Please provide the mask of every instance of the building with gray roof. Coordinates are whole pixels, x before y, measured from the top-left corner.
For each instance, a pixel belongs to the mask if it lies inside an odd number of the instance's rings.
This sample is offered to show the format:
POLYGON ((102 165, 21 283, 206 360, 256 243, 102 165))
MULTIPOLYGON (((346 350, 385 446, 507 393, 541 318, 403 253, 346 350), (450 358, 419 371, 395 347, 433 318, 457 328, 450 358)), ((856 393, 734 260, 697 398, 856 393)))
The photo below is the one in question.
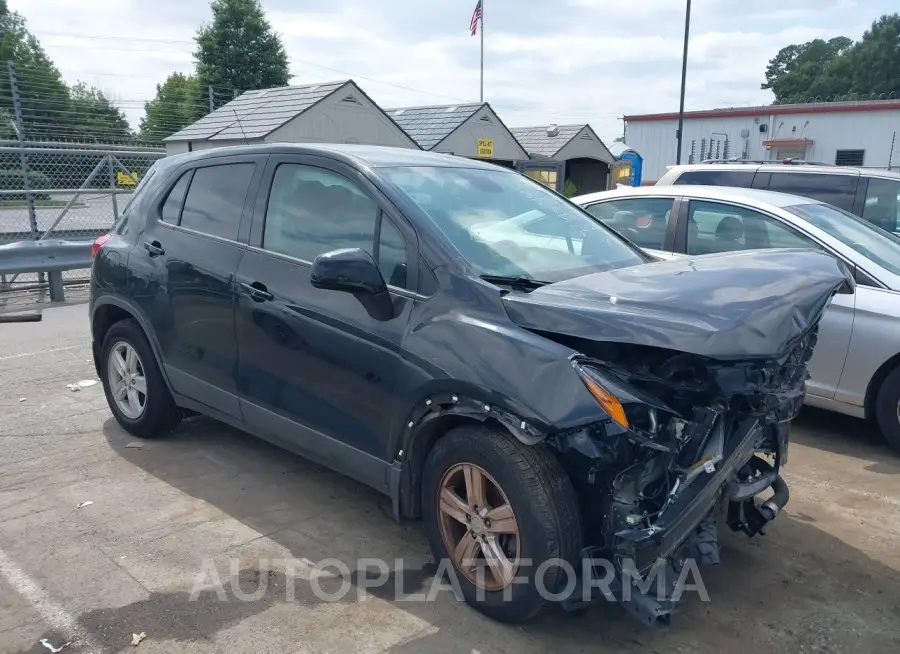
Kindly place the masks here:
POLYGON ((527 153, 488 103, 472 103, 434 106, 410 107, 387 109, 386 113, 414 139, 422 149, 476 159, 482 159, 510 167, 516 162, 529 159, 527 153))
POLYGON ((572 182, 578 195, 607 189, 610 166, 617 160, 588 123, 578 125, 550 125, 512 128, 512 133, 533 160, 551 160, 560 162, 562 173, 566 182, 572 182))
POLYGON ((341 81, 249 91, 165 139, 167 153, 171 154, 228 145, 286 142, 355 143, 419 149, 419 145, 352 80, 341 81))

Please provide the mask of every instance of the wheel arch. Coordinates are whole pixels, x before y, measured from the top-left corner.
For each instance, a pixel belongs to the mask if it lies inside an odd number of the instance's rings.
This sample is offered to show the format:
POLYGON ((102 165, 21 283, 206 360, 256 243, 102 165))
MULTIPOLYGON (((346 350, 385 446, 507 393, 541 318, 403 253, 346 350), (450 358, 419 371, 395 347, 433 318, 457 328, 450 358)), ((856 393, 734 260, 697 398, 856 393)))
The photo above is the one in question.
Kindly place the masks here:
POLYGON ((150 323, 140 309, 130 302, 121 298, 109 296, 104 296, 95 300, 91 315, 92 352, 95 367, 98 377, 102 377, 100 367, 100 351, 106 334, 113 325, 124 320, 132 319, 136 321, 147 339, 149 343, 162 377, 171 394, 173 390, 166 372, 158 343, 150 327, 150 323))
POLYGON ((885 360, 872 376, 867 387, 864 402, 865 415, 867 419, 871 418, 875 416, 875 407, 879 391, 888 375, 900 365, 900 352, 885 360))

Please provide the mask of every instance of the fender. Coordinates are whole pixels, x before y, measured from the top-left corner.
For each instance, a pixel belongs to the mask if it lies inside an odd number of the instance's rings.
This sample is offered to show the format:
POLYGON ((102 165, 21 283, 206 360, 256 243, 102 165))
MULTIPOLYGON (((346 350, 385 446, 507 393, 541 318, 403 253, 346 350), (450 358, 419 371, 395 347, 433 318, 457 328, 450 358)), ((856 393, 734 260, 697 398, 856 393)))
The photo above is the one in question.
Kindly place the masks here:
POLYGON ((95 339, 94 331, 95 317, 99 309, 106 306, 114 306, 130 314, 139 324, 150 345, 159 370, 170 393, 175 394, 165 368, 161 354, 161 349, 146 314, 135 304, 130 301, 119 296, 107 295, 101 295, 95 299, 91 306, 90 322, 93 344, 92 351, 96 371, 100 377, 99 353, 97 349, 100 345, 95 339))

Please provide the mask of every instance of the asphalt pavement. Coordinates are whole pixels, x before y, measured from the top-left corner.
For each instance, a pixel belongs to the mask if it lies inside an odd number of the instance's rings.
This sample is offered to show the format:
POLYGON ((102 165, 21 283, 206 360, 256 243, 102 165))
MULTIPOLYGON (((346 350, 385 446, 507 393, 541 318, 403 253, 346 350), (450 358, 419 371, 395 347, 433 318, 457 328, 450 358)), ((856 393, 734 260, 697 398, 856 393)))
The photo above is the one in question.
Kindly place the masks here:
POLYGON ((434 584, 434 566, 418 524, 399 525, 391 519, 389 501, 353 481, 207 419, 189 419, 169 438, 139 442, 120 429, 110 415, 90 357, 86 304, 45 309, 42 323, 0 325, 0 640, 0 653, 44 653, 68 643, 63 653, 298 652, 372 652, 458 654, 576 652, 900 652, 900 461, 863 422, 816 411, 805 412, 793 429, 793 445, 786 475, 792 500, 763 537, 753 539, 724 533, 721 565, 700 570, 709 602, 692 593, 668 631, 647 631, 612 604, 600 603, 578 617, 553 610, 528 626, 506 626, 483 617, 434 584), (387 562, 383 584, 364 588, 383 579, 375 560, 387 562), (364 558, 376 571, 359 573, 364 558))

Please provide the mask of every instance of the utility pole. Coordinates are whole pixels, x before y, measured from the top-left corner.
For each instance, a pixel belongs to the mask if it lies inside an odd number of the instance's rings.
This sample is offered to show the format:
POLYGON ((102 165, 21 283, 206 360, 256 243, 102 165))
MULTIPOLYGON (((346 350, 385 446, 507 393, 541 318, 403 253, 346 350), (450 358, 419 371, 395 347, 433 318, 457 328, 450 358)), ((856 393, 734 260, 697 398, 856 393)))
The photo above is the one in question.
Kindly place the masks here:
POLYGON ((676 165, 681 163, 684 113, 687 62, 688 54, 689 35, 691 8, 691 0, 686 0, 685 24, 682 66, 680 97, 680 104, 678 122, 678 126, 676 135, 677 141, 676 165))

